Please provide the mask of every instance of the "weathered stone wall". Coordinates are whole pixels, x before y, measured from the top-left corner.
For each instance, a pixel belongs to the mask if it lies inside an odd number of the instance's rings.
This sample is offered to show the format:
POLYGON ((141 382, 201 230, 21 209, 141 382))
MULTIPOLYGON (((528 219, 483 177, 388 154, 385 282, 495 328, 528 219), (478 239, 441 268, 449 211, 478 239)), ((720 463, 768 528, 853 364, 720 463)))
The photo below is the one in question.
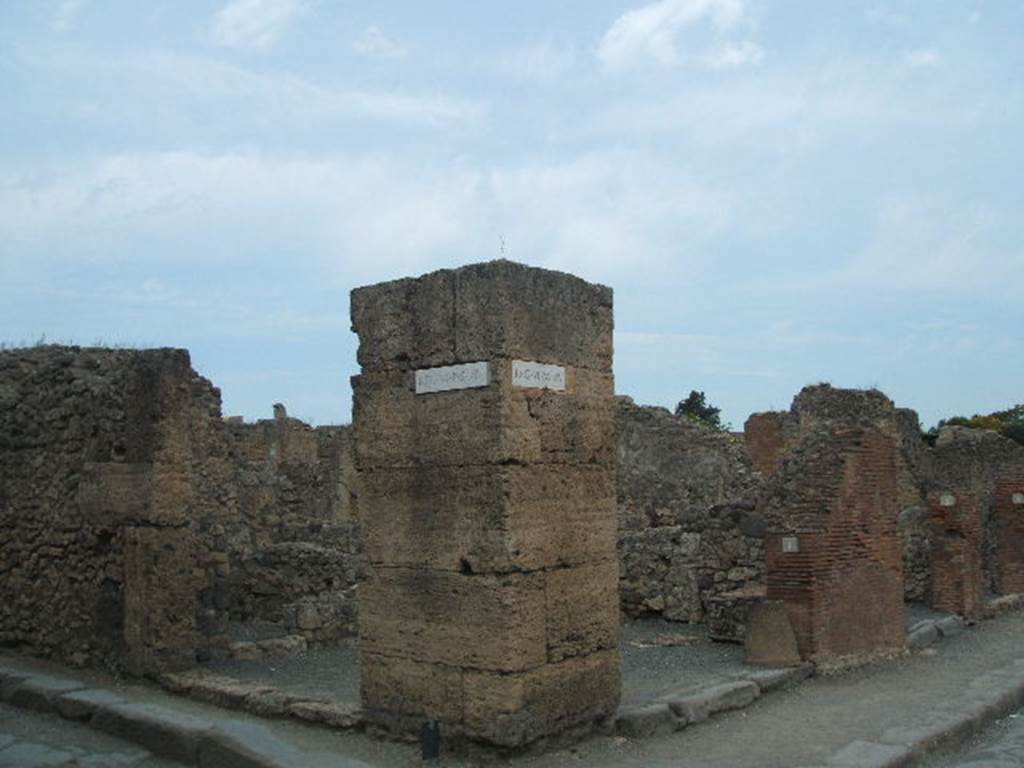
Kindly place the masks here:
POLYGON ((620 687, 615 519, 611 291, 571 276, 504 262, 492 262, 359 289, 352 293, 352 324, 359 336, 362 373, 353 379, 355 436, 368 574, 360 590, 361 694, 366 717, 379 728, 415 734, 426 718, 441 721, 446 738, 512 749, 546 738, 583 732, 616 710, 620 687), (563 367, 565 379, 546 387, 534 378, 513 380, 516 359, 563 367), (449 388, 418 388, 418 375, 441 378, 446 372, 426 369, 475 363, 476 378, 463 368, 448 372, 449 388))
POLYGON ((0 352, 0 575, 0 644, 74 664, 104 665, 142 674, 188 665, 198 658, 225 653, 231 642, 231 623, 259 621, 305 635, 312 642, 328 642, 353 631, 359 540, 354 522, 350 433, 346 427, 313 429, 289 419, 254 425, 225 424, 221 417, 219 391, 192 370, 186 350, 117 350, 51 346, 0 352))
POLYGON ((716 596, 760 582, 763 576, 763 549, 764 523, 753 510, 759 483, 742 445, 732 434, 716 431, 685 417, 676 417, 664 408, 638 406, 629 398, 620 396, 617 400, 617 483, 618 495, 620 590, 623 614, 634 617, 646 614, 660 614, 670 620, 698 622, 704 620, 709 602, 716 596))
POLYGON ((60 347, 0 351, 0 611, 0 644, 76 665, 100 664, 141 673, 192 663, 199 639, 195 601, 202 562, 196 540, 195 503, 202 480, 193 473, 195 462, 206 464, 217 455, 206 428, 219 422, 219 392, 191 370, 187 351, 166 349, 137 351, 60 347))
POLYGON ((220 607, 232 625, 262 625, 304 636, 310 645, 329 643, 356 633, 356 606, 355 591, 360 575, 362 547, 357 515, 351 429, 346 426, 311 427, 280 412, 279 418, 251 423, 227 421, 228 452, 234 468, 238 514, 228 523, 222 523, 216 531, 219 550, 226 555, 226 566, 215 581, 220 607))

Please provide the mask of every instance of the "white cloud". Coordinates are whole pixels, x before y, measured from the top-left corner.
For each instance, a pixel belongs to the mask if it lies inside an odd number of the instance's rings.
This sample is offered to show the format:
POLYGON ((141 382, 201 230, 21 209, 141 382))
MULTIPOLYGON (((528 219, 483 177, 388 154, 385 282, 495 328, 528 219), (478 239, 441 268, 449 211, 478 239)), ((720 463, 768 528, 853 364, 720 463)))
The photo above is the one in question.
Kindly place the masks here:
POLYGON ((371 26, 366 28, 352 44, 353 50, 362 55, 371 58, 390 60, 397 60, 404 59, 408 54, 407 49, 397 42, 387 37, 377 26, 371 26))
POLYGON ((720 32, 733 29, 746 15, 746 0, 660 0, 653 3, 628 11, 618 18, 604 35, 597 49, 597 55, 606 68, 612 71, 623 71, 650 59, 665 66, 678 63, 681 57, 678 47, 678 38, 683 30, 707 19, 720 32))
MULTIPOLYGON (((293 75, 259 72, 212 58, 158 50, 111 56, 71 49, 39 49, 26 47, 18 52, 22 61, 32 72, 81 79, 83 94, 102 82, 101 98, 87 118, 110 123, 140 119, 151 123, 154 110, 169 111, 171 120, 193 119, 210 107, 215 120, 228 120, 236 128, 249 119, 263 122, 270 113, 279 121, 294 120, 306 126, 315 119, 318 125, 355 115, 373 119, 436 127, 472 125, 485 117, 486 104, 441 93, 380 90, 323 84, 293 75), (109 99, 111 93, 134 93, 134 99, 109 99)), ((202 131, 211 126, 205 117, 202 131)))
POLYGON ((713 51, 705 57, 705 62, 711 69, 734 69, 749 65, 757 65, 761 63, 764 57, 764 49, 750 41, 743 41, 739 43, 728 43, 713 51))
POLYGON ((294 158, 257 152, 203 153, 184 151, 115 154, 48 177, 0 179, 0 241, 17 242, 20 254, 38 253, 29 268, 42 269, 63 258, 120 261, 133 252, 208 267, 249 263, 254 254, 289 253, 297 269, 352 280, 382 279, 447 264, 498 257, 499 236, 506 238, 506 257, 607 279, 643 268, 673 270, 701 251, 701 244, 723 232, 730 217, 730 201, 719 191, 689 177, 684 170, 658 158, 636 153, 600 153, 561 163, 514 166, 425 165, 399 159, 335 154, 294 158), (60 245, 73 236, 73 256, 60 245))
POLYGON ((942 60, 941 54, 935 47, 929 48, 917 49, 904 52, 903 57, 904 64, 913 68, 925 68, 938 66, 942 60))
POLYGON ((214 16, 213 37, 214 41, 222 46, 262 50, 272 46, 284 30, 304 9, 303 0, 231 0, 214 16))
POLYGON ((85 0, 62 0, 58 6, 52 18, 51 26, 54 31, 61 32, 65 32, 70 31, 73 26, 79 13, 85 4, 85 0))
POLYGON ((499 58, 496 68, 500 74, 517 79, 544 81, 554 81, 569 73, 576 65, 576 49, 570 46, 560 46, 549 39, 530 44, 515 50, 499 58))

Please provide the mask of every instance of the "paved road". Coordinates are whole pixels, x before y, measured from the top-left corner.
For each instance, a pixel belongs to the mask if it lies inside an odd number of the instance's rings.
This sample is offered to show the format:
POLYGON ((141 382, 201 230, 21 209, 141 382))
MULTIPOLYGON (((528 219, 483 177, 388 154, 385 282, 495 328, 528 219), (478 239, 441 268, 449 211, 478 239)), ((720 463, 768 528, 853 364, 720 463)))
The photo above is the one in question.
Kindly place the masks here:
POLYGON ((0 704, 0 768, 181 768, 178 764, 154 757, 149 752, 134 745, 105 735, 89 728, 51 715, 43 715, 0 704))
POLYGON ((994 725, 955 757, 937 761, 932 764, 935 768, 1019 768, 1024 765, 1024 709, 994 725))

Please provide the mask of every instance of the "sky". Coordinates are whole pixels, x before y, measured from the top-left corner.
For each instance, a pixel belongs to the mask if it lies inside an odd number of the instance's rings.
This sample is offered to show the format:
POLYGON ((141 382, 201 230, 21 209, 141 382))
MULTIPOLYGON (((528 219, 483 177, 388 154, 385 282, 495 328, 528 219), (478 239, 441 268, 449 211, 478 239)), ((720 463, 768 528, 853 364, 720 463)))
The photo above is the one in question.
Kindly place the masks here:
POLYGON ((225 413, 269 419, 274 401, 316 425, 349 422, 357 340, 350 330, 348 291, 362 285, 500 257, 569 272, 614 288, 616 390, 642 403, 673 406, 692 389, 703 391, 737 430, 752 411, 785 409, 804 384, 879 388, 928 424, 951 415, 991 412, 1024 401, 1024 8, 1018 0, 672 0, 420 1, 270 0, 2 0, 0 15, 0 341, 187 347, 196 369, 222 389, 225 413))

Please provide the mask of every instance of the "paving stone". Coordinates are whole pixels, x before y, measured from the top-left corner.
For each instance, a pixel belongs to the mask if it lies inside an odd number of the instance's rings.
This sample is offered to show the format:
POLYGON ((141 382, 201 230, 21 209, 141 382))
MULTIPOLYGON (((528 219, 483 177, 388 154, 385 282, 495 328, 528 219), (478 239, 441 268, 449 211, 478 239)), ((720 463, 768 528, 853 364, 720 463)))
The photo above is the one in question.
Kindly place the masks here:
POLYGON ((200 739, 196 764, 201 768, 366 768, 365 763, 335 755, 305 753, 275 736, 271 730, 262 725, 237 721, 225 721, 200 739))
POLYGON ((674 714, 672 710, 667 703, 662 702, 624 709, 620 711, 616 720, 616 729, 619 734, 632 738, 642 738, 671 733, 684 726, 686 722, 674 714))
POLYGON ((15 689, 19 687, 24 681, 32 677, 31 673, 11 668, 6 668, 0 667, 0 701, 5 702, 10 702, 11 697, 15 689))
POLYGON ((98 707, 91 722, 93 726, 110 734, 139 744, 156 754, 189 764, 195 763, 199 740, 213 728, 213 724, 192 716, 178 713, 158 705, 128 703, 98 707))
POLYGON ((0 750, 12 744, 16 741, 15 737, 5 734, 0 734, 0 750))
POLYGON ((760 691, 757 685, 750 681, 739 681, 710 687, 688 695, 677 697, 671 694, 662 697, 669 705, 675 715, 685 719, 686 723, 691 724, 706 721, 709 716, 719 712, 740 708, 748 705, 759 697, 760 691))
POLYGON ((15 706, 42 712, 48 712, 54 710, 54 702, 57 697, 66 693, 84 689, 85 685, 78 681, 41 675, 36 675, 26 679, 12 691, 9 700, 15 706))
POLYGON ((86 689, 63 694, 57 697, 53 703, 54 707, 60 715, 68 719, 77 720, 87 720, 93 715, 98 706, 125 703, 125 698, 111 691, 103 689, 86 689))
POLYGON ((827 762, 827 766, 838 766, 844 768, 899 768, 911 764, 912 752, 904 747, 857 740, 852 742, 833 755, 827 762))
POLYGON ((28 742, 19 742, 0 751, 0 768, 57 768, 73 766, 76 755, 72 752, 54 749, 44 745, 28 742))

